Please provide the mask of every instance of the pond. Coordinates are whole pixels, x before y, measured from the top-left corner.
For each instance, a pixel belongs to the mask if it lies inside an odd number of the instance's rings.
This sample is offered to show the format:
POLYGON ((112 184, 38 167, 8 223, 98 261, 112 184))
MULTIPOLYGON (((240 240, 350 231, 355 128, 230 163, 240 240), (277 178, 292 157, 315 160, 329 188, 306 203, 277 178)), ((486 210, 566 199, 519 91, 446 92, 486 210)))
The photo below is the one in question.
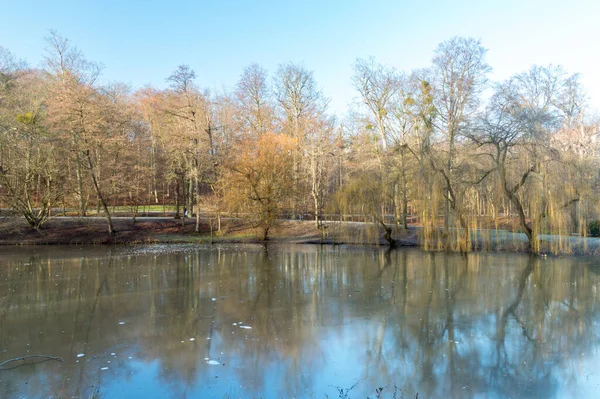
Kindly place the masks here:
POLYGON ((568 398, 595 397, 600 389, 600 262, 593 258, 532 258, 526 255, 473 253, 467 256, 411 250, 387 251, 375 248, 261 245, 159 245, 124 247, 0 247, 0 361, 35 354, 61 357, 63 362, 39 358, 10 362, 0 369, 0 397, 5 398, 120 398, 415 398, 568 398))

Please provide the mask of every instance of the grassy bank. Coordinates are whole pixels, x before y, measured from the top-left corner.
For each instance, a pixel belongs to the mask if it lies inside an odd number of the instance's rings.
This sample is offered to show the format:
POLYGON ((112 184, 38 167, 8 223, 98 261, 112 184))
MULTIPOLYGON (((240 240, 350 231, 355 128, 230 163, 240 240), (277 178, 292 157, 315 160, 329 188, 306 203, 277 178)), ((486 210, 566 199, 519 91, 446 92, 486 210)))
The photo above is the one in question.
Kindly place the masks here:
MULTIPOLYGON (((116 232, 113 236, 108 235, 105 221, 102 217, 54 217, 38 231, 31 229, 22 218, 14 217, 0 218, 0 245, 66 245, 99 244, 186 243, 262 243, 261 232, 239 219, 222 219, 221 230, 217 231, 216 222, 212 219, 212 226, 206 218, 201 221, 199 232, 195 233, 195 219, 174 219, 170 217, 139 217, 134 224, 132 217, 115 217, 113 220, 116 232)), ((362 245, 387 246, 381 226, 372 223, 352 222, 327 222, 324 230, 318 229, 314 221, 284 220, 273 227, 268 242, 303 244, 362 245)), ((506 230, 480 229, 472 233, 472 238, 474 250, 493 251, 512 251, 519 252, 527 250, 527 240, 524 234, 506 230)), ((600 254, 600 239, 569 236, 558 236, 542 235, 541 240, 546 252, 550 252, 559 242, 564 254, 600 254)), ((397 246, 417 246, 421 244, 419 237, 420 227, 411 225, 407 230, 396 231, 395 236, 397 246)))
MULTIPOLYGON (((178 220, 166 217, 138 218, 135 223, 128 217, 115 217, 113 221, 117 232, 112 236, 108 235, 104 219, 99 217, 55 217, 37 231, 28 227, 22 218, 8 218, 0 219, 0 244, 7 245, 100 244, 172 243, 247 243, 262 242, 259 231, 241 220, 233 219, 224 219, 221 225, 221 231, 217 231, 214 220, 212 228, 208 221, 202 220, 199 233, 195 233, 195 219, 178 220)), ((364 245, 386 245, 378 226, 355 222, 330 223, 323 234, 313 221, 282 221, 271 230, 269 242, 304 243, 351 244, 364 245)), ((411 229, 399 235, 399 245, 417 246, 417 233, 415 229, 411 229)))

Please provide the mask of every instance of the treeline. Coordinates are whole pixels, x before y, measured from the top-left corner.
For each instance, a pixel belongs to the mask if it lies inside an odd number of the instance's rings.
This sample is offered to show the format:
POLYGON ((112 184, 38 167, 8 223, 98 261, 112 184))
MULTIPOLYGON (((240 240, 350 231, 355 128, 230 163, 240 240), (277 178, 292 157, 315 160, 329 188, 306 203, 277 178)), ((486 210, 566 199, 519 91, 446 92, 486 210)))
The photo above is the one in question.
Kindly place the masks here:
MULTIPOLYGON (((163 90, 147 87, 134 92, 123 84, 100 85, 100 66, 88 60, 67 40, 52 32, 49 36, 43 69, 32 69, 0 47, 0 193, 3 204, 19 212, 37 230, 50 218, 52 208, 69 208, 84 216, 94 207, 105 215, 109 234, 114 233, 111 217, 112 206, 129 206, 134 215, 141 204, 174 204, 177 218, 186 210, 200 209, 220 226, 220 215, 240 216, 260 228, 265 239, 278 217, 298 218, 308 214, 324 230, 323 220, 366 220, 380 225, 390 246, 409 223, 419 224, 424 247, 468 251, 487 237, 485 232, 513 219, 527 236, 531 251, 541 251, 540 234, 588 235, 588 224, 597 218, 598 158, 598 121, 590 117, 578 75, 568 75, 560 66, 534 67, 501 83, 490 83, 484 48, 474 39, 454 38, 438 45, 429 68, 405 73, 366 58, 357 60, 352 81, 359 101, 341 123, 329 114, 327 101, 310 71, 300 64, 282 63, 272 77, 257 64, 246 67, 232 92, 212 93, 199 87, 193 69, 182 64, 167 79, 169 87, 163 90)), ((554 252, 569 251, 569 239, 556 241, 554 252)), ((200 212, 196 212, 196 231, 200 230, 200 212)))

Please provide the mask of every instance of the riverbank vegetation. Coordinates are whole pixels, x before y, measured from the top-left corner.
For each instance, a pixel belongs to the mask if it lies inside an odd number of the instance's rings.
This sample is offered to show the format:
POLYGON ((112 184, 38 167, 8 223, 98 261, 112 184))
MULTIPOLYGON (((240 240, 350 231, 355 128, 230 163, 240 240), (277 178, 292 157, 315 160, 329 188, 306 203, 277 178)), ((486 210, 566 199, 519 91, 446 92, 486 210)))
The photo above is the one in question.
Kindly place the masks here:
POLYGON ((464 251, 485 247, 506 219, 512 220, 525 237, 530 251, 572 252, 570 235, 587 236, 598 217, 599 123, 586 104, 586 96, 577 74, 570 74, 558 66, 534 66, 501 82, 490 82, 485 48, 475 39, 455 37, 439 45, 428 68, 404 72, 370 59, 356 60, 352 82, 357 100, 343 120, 332 116, 312 72, 302 64, 284 63, 270 75, 256 63, 244 69, 235 88, 217 93, 202 89, 193 69, 183 64, 167 77, 168 89, 146 87, 135 91, 121 83, 101 84, 101 66, 89 60, 68 40, 51 31, 44 63, 40 68, 29 67, 6 49, 0 48, 0 188, 1 206, 17 212, 33 230, 40 230, 59 209, 83 217, 93 212, 103 215, 108 236, 116 235, 113 207, 127 208, 134 220, 142 206, 157 205, 173 207, 180 222, 186 212, 195 215, 194 232, 203 234, 206 226, 216 235, 223 234, 223 217, 236 218, 259 230, 261 238, 268 239, 279 219, 311 219, 324 239, 332 222, 355 221, 371 223, 375 235, 393 247, 408 232, 409 225, 418 226, 419 242, 425 249, 464 251), (544 248, 541 239, 543 233, 560 237, 544 248))

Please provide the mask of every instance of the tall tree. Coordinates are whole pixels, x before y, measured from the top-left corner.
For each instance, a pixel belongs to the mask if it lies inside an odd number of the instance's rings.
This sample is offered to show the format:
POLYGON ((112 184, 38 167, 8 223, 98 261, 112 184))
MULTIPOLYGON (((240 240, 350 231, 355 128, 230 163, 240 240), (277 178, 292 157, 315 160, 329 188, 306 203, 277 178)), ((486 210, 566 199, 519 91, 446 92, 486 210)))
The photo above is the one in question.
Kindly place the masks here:
POLYGON ((237 117, 240 122, 240 128, 245 134, 258 135, 271 131, 273 127, 273 122, 274 112, 271 100, 272 93, 267 81, 267 72, 257 64, 252 64, 245 68, 237 84, 235 92, 235 97, 239 106, 239 111, 237 117))
POLYGON ((369 109, 371 116, 375 119, 376 130, 379 136, 379 143, 384 152, 389 145, 390 139, 390 117, 392 116, 394 105, 394 97, 400 89, 400 76, 396 71, 381 64, 376 63, 374 58, 366 59, 358 59, 354 67, 354 74, 352 79, 355 89, 359 92, 362 102, 369 109))
POLYGON ((485 89, 487 82, 487 75, 491 69, 485 61, 486 49, 482 47, 479 41, 471 38, 454 37, 448 41, 441 43, 435 51, 431 73, 431 81, 434 91, 434 103, 437 110, 437 118, 436 125, 440 133, 444 136, 446 156, 444 161, 437 164, 435 168, 442 174, 446 184, 446 204, 444 226, 447 232, 451 219, 451 211, 460 214, 461 199, 458 191, 453 186, 456 182, 456 148, 457 142, 467 127, 469 122, 478 110, 481 92, 485 89))
POLYGON ((76 192, 79 204, 79 211, 82 216, 86 214, 86 206, 84 196, 84 171, 90 177, 93 190, 102 209, 106 220, 109 234, 113 235, 114 229, 106 198, 106 194, 101 186, 98 164, 102 150, 102 144, 107 133, 106 126, 108 113, 105 112, 106 99, 96 86, 101 69, 99 65, 86 60, 78 49, 72 46, 67 39, 52 31, 46 39, 48 46, 48 54, 46 58, 46 68, 48 79, 48 88, 51 94, 48 104, 52 120, 53 128, 66 134, 70 139, 74 159, 77 183, 76 192))
POLYGON ((62 194, 61 188, 64 183, 64 174, 59 161, 65 154, 61 140, 46 128, 45 93, 42 77, 34 71, 21 71, 16 78, 11 78, 10 89, 4 91, 0 116, 0 129, 4 130, 0 138, 0 197, 14 210, 21 214, 32 228, 39 229, 50 217, 50 211, 62 194))
POLYGON ((433 97, 437 117, 434 121, 436 129, 443 139, 442 147, 438 147, 438 155, 430 154, 431 167, 441 175, 445 184, 444 195, 445 199, 444 228, 446 235, 450 233, 450 225, 454 216, 457 220, 460 231, 458 242, 462 250, 469 250, 470 242, 467 222, 464 216, 466 203, 461 193, 466 191, 458 186, 463 173, 456 172, 464 166, 458 163, 457 145, 464 134, 478 109, 481 92, 485 89, 487 82, 487 74, 491 69, 485 61, 486 49, 482 47, 479 41, 471 38, 454 37, 448 41, 441 43, 435 51, 428 80, 433 88, 433 97))
POLYGON ((231 210, 251 222, 253 226, 262 230, 262 240, 267 240, 271 230, 289 202, 293 181, 293 167, 290 155, 296 145, 294 139, 286 135, 267 133, 262 135, 257 140, 241 139, 234 147, 234 155, 227 166, 229 173, 224 177, 227 183, 226 198, 231 210))
POLYGON ((561 181, 557 173, 565 169, 564 156, 553 148, 553 138, 562 127, 564 122, 570 120, 569 115, 560 107, 563 91, 572 81, 561 68, 534 66, 527 72, 516 75, 498 86, 483 119, 480 135, 474 137, 475 142, 486 151, 490 158, 504 194, 516 209, 522 231, 526 234, 532 252, 539 253, 541 249, 539 235, 542 231, 544 222, 547 216, 556 217, 572 204, 581 200, 578 190, 567 190, 567 181, 561 181))
POLYGON ((302 205, 307 198, 302 195, 307 192, 307 183, 302 177, 303 154, 306 143, 309 126, 316 120, 320 119, 325 111, 327 103, 317 85, 312 72, 301 65, 288 63, 279 66, 275 82, 275 94, 281 109, 281 127, 283 132, 292 137, 298 147, 292 152, 293 162, 293 199, 291 207, 292 217, 294 218, 299 210, 298 198, 302 205))
POLYGON ((215 129, 211 107, 208 96, 201 93, 194 83, 195 73, 188 65, 180 65, 176 71, 167 79, 171 86, 171 91, 167 94, 168 101, 165 112, 173 118, 174 125, 179 132, 183 153, 181 154, 189 169, 187 198, 190 211, 196 208, 196 232, 199 232, 200 214, 199 204, 202 193, 201 188, 203 183, 215 184, 216 180, 214 166, 214 157, 215 151, 214 135, 215 129))

